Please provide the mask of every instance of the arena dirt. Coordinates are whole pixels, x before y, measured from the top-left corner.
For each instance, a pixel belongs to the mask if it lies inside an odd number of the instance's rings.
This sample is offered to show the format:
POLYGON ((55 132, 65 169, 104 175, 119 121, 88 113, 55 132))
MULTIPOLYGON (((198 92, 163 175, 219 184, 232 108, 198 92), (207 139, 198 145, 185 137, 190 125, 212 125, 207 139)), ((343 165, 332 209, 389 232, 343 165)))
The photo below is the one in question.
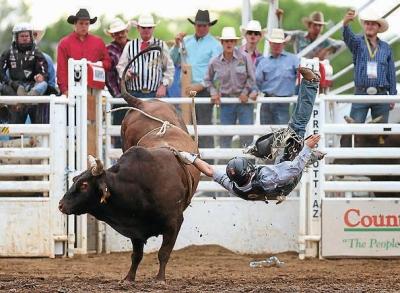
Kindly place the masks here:
POLYGON ((255 259, 262 259, 270 255, 241 255, 233 253, 219 246, 193 246, 172 253, 167 270, 167 285, 156 284, 153 280, 158 268, 157 255, 153 253, 146 255, 139 269, 136 282, 133 286, 119 283, 129 269, 130 261, 130 253, 115 253, 108 255, 92 255, 70 259, 9 259, 0 259, 0 292, 197 292, 337 292, 400 292, 400 259, 361 259, 327 260, 310 259, 303 261, 298 260, 297 254, 286 253, 277 255, 280 260, 285 262, 285 268, 270 267, 256 268, 249 268, 249 262, 255 259))

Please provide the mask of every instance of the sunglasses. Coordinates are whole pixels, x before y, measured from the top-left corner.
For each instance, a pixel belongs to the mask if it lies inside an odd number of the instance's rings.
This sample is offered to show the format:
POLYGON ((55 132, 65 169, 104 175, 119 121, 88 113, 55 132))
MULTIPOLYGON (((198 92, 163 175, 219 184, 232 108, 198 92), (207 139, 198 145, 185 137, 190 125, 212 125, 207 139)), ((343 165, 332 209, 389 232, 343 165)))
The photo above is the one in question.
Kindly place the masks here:
POLYGON ((223 42, 228 43, 234 43, 237 41, 232 39, 226 39, 228 40, 223 40, 223 42))
POLYGON ((148 29, 149 30, 154 28, 152 27, 144 27, 140 26, 141 29, 148 29))
POLYGON ((255 35, 260 36, 261 34, 261 32, 257 31, 247 31, 246 34, 251 35, 255 35))

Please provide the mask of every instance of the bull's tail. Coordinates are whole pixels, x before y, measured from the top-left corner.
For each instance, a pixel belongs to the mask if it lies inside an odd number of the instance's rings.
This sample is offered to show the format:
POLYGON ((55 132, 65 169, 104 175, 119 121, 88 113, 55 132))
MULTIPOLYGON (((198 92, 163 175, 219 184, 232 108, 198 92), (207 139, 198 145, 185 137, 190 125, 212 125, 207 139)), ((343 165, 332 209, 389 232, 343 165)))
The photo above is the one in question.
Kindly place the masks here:
POLYGON ((143 50, 132 58, 128 63, 123 72, 121 80, 121 93, 124 99, 128 104, 130 106, 136 108, 141 108, 143 102, 139 99, 140 98, 135 97, 129 93, 128 92, 126 88, 126 74, 133 62, 141 56, 151 51, 160 51, 160 54, 162 54, 162 50, 160 46, 151 46, 143 50))

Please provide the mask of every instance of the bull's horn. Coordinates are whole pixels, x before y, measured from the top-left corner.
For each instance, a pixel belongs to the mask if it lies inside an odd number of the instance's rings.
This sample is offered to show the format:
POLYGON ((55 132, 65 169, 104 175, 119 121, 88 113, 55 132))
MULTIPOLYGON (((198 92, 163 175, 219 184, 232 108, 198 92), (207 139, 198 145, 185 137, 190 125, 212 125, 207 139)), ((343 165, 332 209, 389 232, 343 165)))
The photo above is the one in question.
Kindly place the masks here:
POLYGON ((379 123, 383 122, 384 118, 383 115, 381 115, 373 119, 369 122, 367 123, 379 123))
POLYGON ((94 157, 90 155, 88 156, 89 168, 87 169, 90 169, 93 176, 97 176, 101 175, 104 171, 104 168, 102 163, 101 160, 94 157))
POLYGON ((345 117, 344 115, 344 120, 348 123, 355 123, 355 120, 352 118, 346 115, 345 117))

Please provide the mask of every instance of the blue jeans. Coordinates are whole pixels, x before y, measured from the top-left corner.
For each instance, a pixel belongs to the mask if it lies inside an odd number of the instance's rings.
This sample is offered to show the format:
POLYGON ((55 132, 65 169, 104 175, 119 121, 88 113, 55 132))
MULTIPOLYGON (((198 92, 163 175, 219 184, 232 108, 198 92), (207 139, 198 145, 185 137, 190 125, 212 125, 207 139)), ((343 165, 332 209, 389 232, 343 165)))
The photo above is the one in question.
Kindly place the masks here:
POLYGON ((263 124, 287 124, 289 120, 289 103, 273 103, 271 104, 263 104, 261 105, 260 114, 260 123, 263 124))
POLYGON ((312 112, 317 92, 318 87, 318 83, 312 82, 302 79, 299 90, 297 102, 295 106, 289 122, 289 127, 295 131, 299 136, 304 137, 306 131, 306 127, 310 119, 312 112))
POLYGON ((148 93, 144 93, 140 91, 129 91, 129 93, 135 97, 140 98, 155 98, 156 96, 156 91, 153 91, 148 93))
MULTIPOLYGON (((253 124, 253 118, 254 108, 253 104, 221 104, 221 125, 235 125, 238 119, 239 125, 249 125, 253 124)), ((232 136, 220 136, 220 144, 222 148, 227 148, 231 147, 232 136)), ((251 144, 253 140, 253 136, 240 136, 240 142, 241 146, 247 146, 251 144)))
POLYGON ((46 92, 48 85, 49 84, 45 81, 40 82, 36 83, 32 86, 32 83, 23 83, 22 86, 25 87, 26 92, 27 91, 31 90, 35 90, 38 94, 39 95, 44 95, 45 91, 46 92))
MULTIPOLYGON (((356 123, 364 123, 366 119, 369 109, 371 109, 371 114, 372 120, 380 116, 383 116, 383 120, 382 123, 387 123, 389 115, 390 105, 381 103, 377 104, 359 103, 353 103, 351 107, 350 117, 354 119, 356 123)), ((367 95, 366 89, 356 87, 355 95, 367 95)), ((377 95, 387 95, 387 90, 383 89, 378 89, 377 95)))

